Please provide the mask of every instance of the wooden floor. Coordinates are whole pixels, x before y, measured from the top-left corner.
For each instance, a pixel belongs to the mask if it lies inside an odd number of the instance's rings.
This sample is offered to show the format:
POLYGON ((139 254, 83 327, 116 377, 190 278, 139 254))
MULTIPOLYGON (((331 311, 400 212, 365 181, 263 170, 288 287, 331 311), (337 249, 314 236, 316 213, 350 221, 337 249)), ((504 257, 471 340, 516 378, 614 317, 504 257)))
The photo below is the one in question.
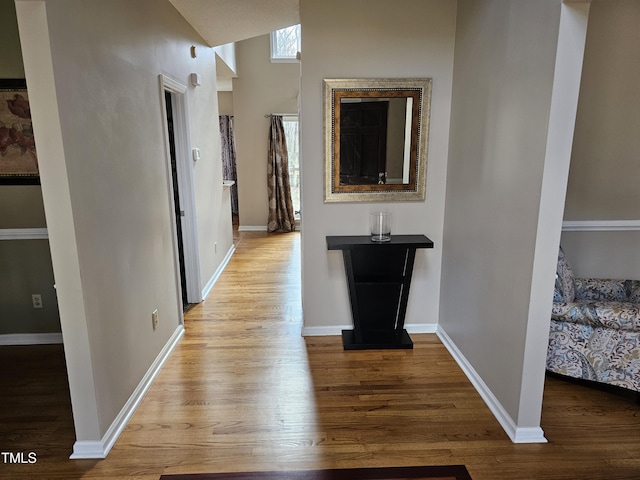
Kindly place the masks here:
POLYGON ((168 361, 108 457, 101 461, 68 461, 74 439, 61 347, 0 347, 2 399, 0 410, 0 451, 37 453, 36 464, 0 465, 1 479, 158 479, 161 474, 235 471, 465 464, 474 480, 567 479, 607 480, 640 478, 640 408, 630 399, 552 379, 547 380, 542 423, 549 444, 513 445, 435 334, 413 335, 415 350, 387 351, 343 351, 339 336, 301 338, 299 234, 242 233, 237 239, 237 251, 207 300, 187 313, 185 336, 168 361))

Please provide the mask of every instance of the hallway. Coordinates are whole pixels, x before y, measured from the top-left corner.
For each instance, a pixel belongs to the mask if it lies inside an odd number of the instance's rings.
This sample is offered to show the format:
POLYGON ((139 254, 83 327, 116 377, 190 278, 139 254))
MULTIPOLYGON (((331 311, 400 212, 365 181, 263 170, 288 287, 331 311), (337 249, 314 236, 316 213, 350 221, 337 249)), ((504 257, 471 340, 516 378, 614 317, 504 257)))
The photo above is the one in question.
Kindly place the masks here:
MULTIPOLYGON (((80 478, 157 480, 161 474, 296 469, 465 464, 474 480, 576 479, 603 480, 640 479, 640 408, 628 399, 548 378, 542 424, 550 443, 514 446, 435 334, 412 335, 416 349, 395 351, 343 351, 339 336, 303 338, 300 296, 300 234, 238 233, 236 252, 206 301, 187 312, 184 335, 106 460, 68 460, 73 439, 72 418, 60 414, 56 426, 45 424, 56 414, 46 401, 52 394, 20 386, 11 390, 13 398, 5 399, 0 424, 3 451, 36 451, 38 460, 36 464, 1 465, 0 479, 71 479, 80 478), (34 411, 34 400, 41 400, 39 417, 34 411), (21 416, 19 404, 31 411, 21 416)), ((11 378, 5 371, 6 382, 17 379, 19 372, 11 378)))

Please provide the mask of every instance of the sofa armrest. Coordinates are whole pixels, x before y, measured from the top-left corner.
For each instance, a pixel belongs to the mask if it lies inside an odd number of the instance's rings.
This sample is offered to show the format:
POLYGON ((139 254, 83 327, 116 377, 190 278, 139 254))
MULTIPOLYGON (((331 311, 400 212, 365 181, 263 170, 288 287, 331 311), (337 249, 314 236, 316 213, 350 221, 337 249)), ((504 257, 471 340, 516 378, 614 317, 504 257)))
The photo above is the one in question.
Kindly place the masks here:
POLYGON ((552 319, 565 322, 589 325, 595 327, 609 328, 614 330, 635 331, 640 332, 640 305, 627 302, 581 302, 561 303, 553 303, 552 312, 552 319))

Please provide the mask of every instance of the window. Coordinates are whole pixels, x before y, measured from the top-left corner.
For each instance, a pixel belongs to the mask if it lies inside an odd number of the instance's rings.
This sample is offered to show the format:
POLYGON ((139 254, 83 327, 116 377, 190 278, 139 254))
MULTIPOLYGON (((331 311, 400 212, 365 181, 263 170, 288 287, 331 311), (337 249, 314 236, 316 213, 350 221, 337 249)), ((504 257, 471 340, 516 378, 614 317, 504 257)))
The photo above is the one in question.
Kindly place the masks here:
POLYGON ((287 146, 289 167, 291 193, 294 211, 296 219, 300 219, 300 213, 301 209, 300 202, 300 179, 299 156, 299 123, 297 115, 285 115, 283 118, 283 124, 287 146))
POLYGON ((300 30, 300 24, 278 30, 271 32, 271 62, 292 62, 297 61, 297 53, 301 51, 300 30))

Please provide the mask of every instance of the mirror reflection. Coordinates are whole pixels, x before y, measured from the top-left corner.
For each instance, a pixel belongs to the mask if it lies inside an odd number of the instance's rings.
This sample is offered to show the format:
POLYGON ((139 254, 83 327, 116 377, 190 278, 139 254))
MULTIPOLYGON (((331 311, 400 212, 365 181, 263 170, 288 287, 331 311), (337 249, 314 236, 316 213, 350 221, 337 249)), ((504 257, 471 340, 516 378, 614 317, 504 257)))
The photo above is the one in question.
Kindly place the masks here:
POLYGON ((398 184, 409 184, 411 134, 413 97, 349 98, 341 98, 340 113, 340 185, 398 184))
POLYGON ((426 158, 426 139, 428 132, 428 114, 430 91, 430 79, 379 80, 325 80, 326 187, 325 192, 325 201, 379 201, 384 199, 393 200, 407 200, 424 199, 426 158))

